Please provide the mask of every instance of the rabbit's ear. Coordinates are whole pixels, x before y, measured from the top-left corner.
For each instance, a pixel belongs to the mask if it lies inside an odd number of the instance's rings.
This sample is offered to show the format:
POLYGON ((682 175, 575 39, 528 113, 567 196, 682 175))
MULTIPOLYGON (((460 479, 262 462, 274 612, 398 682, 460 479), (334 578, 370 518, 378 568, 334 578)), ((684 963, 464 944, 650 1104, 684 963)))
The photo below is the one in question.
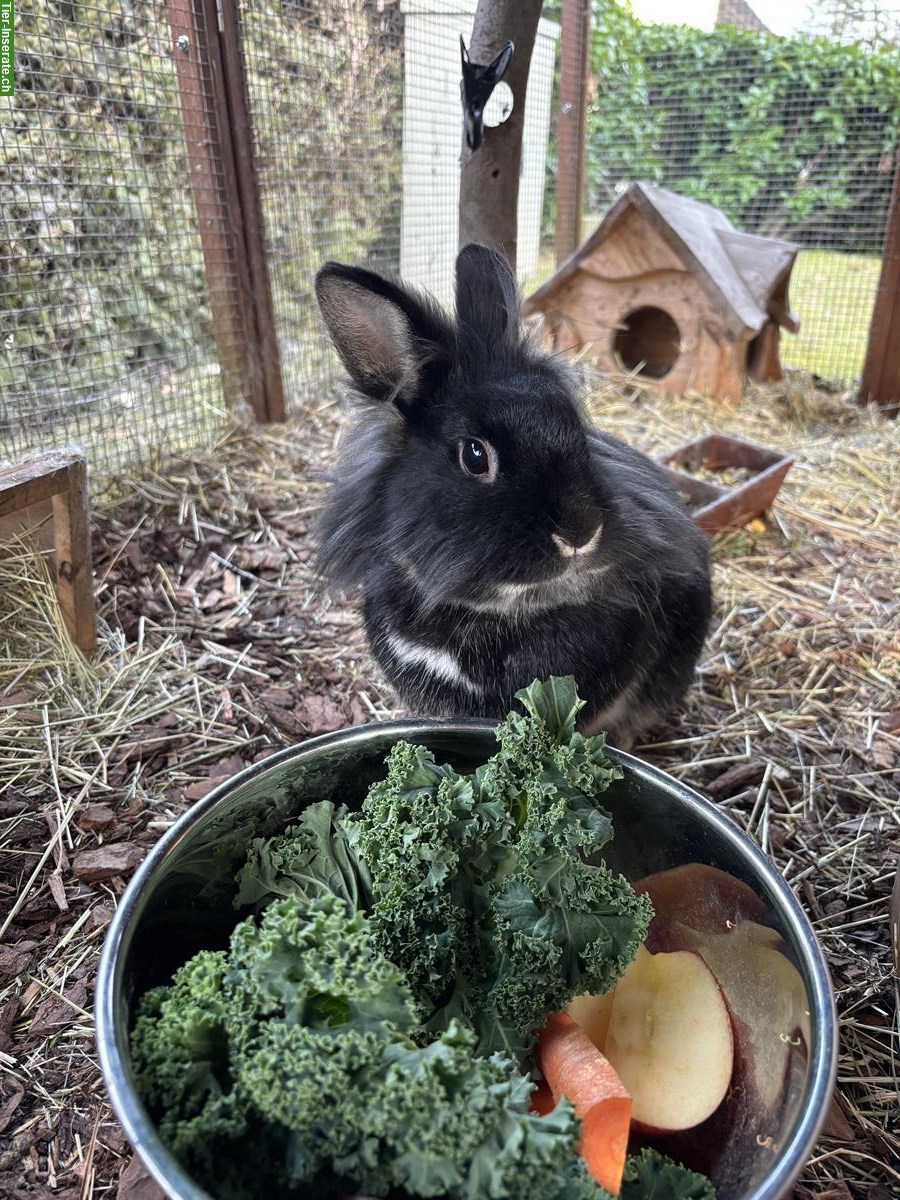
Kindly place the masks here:
POLYGON ((347 370, 359 389, 370 398, 381 401, 409 402, 415 398, 423 366, 443 354, 452 336, 447 325, 436 308, 378 275, 366 270, 329 262, 316 275, 315 288, 319 307, 334 344, 347 370))
POLYGON ((520 327, 520 298, 515 277, 506 258, 497 251, 475 243, 466 246, 459 252, 456 264, 456 305, 458 322, 465 331, 490 344, 500 340, 517 341, 520 327))

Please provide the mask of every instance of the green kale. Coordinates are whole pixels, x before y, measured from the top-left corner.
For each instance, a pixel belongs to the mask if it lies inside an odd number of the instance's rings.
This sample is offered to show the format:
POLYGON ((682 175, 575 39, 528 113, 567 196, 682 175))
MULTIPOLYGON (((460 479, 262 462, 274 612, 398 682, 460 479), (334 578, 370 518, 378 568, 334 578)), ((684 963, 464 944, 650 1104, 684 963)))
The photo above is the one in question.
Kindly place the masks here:
POLYGON ((399 970, 377 953, 367 919, 359 912, 349 914, 336 897, 330 895, 305 903, 292 896, 275 901, 266 908, 258 920, 248 919, 240 923, 232 933, 224 982, 231 1023, 240 1027, 239 1047, 252 1045, 254 1024, 260 1020, 278 1020, 317 1031, 339 1026, 365 1032, 390 1029, 405 1033, 416 1025, 418 1014, 399 970))
POLYGON ((561 1009, 578 992, 608 990, 634 956, 646 933, 651 913, 649 902, 605 866, 599 853, 612 836, 612 822, 596 798, 622 773, 605 755, 603 737, 585 738, 574 729, 579 703, 572 680, 553 678, 546 684, 535 683, 518 694, 527 713, 510 715, 498 728, 499 752, 468 778, 435 763, 430 751, 404 743, 396 744, 387 761, 388 777, 371 788, 359 813, 349 813, 341 822, 350 846, 371 881, 372 902, 369 913, 379 948, 401 970, 419 1002, 431 1013, 426 1028, 438 1032, 456 1017, 478 1030, 480 1055, 499 1050, 518 1058, 530 1048, 547 1012, 561 1009))
MULTIPOLYGON (((223 983, 228 964, 225 952, 202 951, 176 971, 171 985, 154 989, 143 997, 130 1042, 137 1088, 151 1112, 156 1116, 161 1137, 181 1162, 200 1177, 205 1177, 233 1144, 247 1137, 253 1123, 249 1098, 235 1079, 230 1058, 228 1000, 223 983)), ((235 1197, 242 1194, 237 1183, 233 1190, 235 1197)), ((250 1147, 258 1143, 249 1137, 250 1147)))
POLYGON ((245 865, 237 875, 238 889, 234 907, 245 908, 276 896, 298 896, 306 900, 332 893, 344 899, 350 912, 369 907, 370 883, 364 870, 349 849, 338 820, 346 814, 346 809, 338 809, 328 800, 307 806, 294 824, 286 829, 284 834, 271 838, 256 838, 250 844, 245 865))
MULTIPOLYGON (((499 1056, 476 1058, 474 1032, 453 1021, 436 1040, 423 1047, 397 1043, 386 1052, 384 1078, 373 1083, 370 1133, 382 1144, 390 1185, 416 1196, 446 1196, 450 1200, 478 1200, 482 1197, 532 1196, 535 1200, 557 1200, 560 1180, 571 1165, 578 1124, 567 1102, 544 1119, 527 1110, 532 1083, 520 1075, 514 1063, 499 1056)), ((366 1171, 364 1162, 350 1163, 347 1173, 365 1192, 378 1191, 379 1180, 366 1171)))
MULTIPOLYGON (((411 1195, 461 1200, 528 1195, 533 1200, 567 1200, 579 1123, 567 1101, 543 1118, 528 1110, 532 1084, 513 1061, 500 1055, 477 1057, 475 1032, 455 1020, 424 1046, 412 1040, 418 1012, 397 970, 376 948, 373 929, 363 913, 349 914, 341 899, 330 896, 308 902, 285 896, 236 926, 227 952, 202 952, 179 970, 170 986, 156 989, 144 998, 131 1043, 141 1093, 159 1119, 160 1133, 186 1167, 222 1200, 255 1195, 309 1195, 311 1185, 322 1195, 331 1186, 380 1196, 400 1187, 411 1195)), ((602 1196, 596 1191, 578 1191, 578 1200, 602 1196)))
POLYGON ((137 1086, 148 1105, 162 1111, 161 1133, 180 1156, 186 1154, 207 1135, 237 1137, 246 1129, 246 1103, 234 1090, 228 1054, 227 1007, 222 985, 227 959, 222 952, 202 951, 177 971, 171 986, 154 989, 144 996, 132 1039, 132 1049, 137 1086))
POLYGON ((625 1168, 619 1200, 715 1200, 715 1192, 709 1178, 687 1169, 654 1149, 644 1149, 638 1154, 629 1156, 625 1168))
MULTIPOLYGON (((629 1155, 626 1161, 618 1200, 716 1200, 714 1189, 709 1179, 684 1167, 656 1150, 645 1148, 637 1154, 629 1155)), ((555 1200, 616 1200, 609 1192, 594 1181, 579 1159, 569 1170, 555 1200)))

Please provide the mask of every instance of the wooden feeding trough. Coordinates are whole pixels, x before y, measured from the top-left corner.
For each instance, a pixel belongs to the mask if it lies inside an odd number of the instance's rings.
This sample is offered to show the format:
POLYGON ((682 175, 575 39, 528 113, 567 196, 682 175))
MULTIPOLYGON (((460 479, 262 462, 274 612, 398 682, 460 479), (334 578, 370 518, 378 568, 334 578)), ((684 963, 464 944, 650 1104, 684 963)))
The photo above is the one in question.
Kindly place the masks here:
POLYGON ((727 435, 713 434, 682 445, 664 456, 660 462, 676 489, 691 509, 698 525, 709 533, 739 527, 759 516, 770 506, 794 460, 793 456, 727 435))
POLYGON ((692 390, 737 401, 747 376, 759 382, 782 378, 779 354, 780 329, 796 332, 800 324, 788 305, 788 284, 798 248, 787 242, 738 232, 719 209, 647 183, 635 183, 616 201, 593 234, 564 262, 553 277, 524 301, 525 317, 541 316, 545 335, 553 348, 589 352, 602 372, 613 376, 638 374, 677 395, 692 390))

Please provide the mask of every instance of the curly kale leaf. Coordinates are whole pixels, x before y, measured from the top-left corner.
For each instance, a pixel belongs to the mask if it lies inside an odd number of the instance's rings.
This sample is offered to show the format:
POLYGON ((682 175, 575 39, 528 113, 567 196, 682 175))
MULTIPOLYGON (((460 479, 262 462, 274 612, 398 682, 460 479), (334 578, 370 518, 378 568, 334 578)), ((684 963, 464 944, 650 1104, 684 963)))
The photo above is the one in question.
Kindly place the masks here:
MULTIPOLYGON (((716 1200, 715 1190, 707 1177, 692 1171, 653 1149, 645 1148, 637 1154, 628 1155, 617 1200, 716 1200)), ((613 1196, 590 1176, 581 1159, 569 1169, 555 1200, 614 1200, 613 1196)))
POLYGON ((416 999, 431 1015, 427 1027, 435 1033, 457 1017, 480 1031, 480 1053, 502 1050, 516 1056, 527 1050, 546 1012, 562 1007, 579 991, 607 991, 634 955, 649 921, 649 901, 636 898, 627 883, 604 865, 601 851, 612 835, 612 822, 597 799, 621 772, 606 756, 604 737, 585 738, 574 728, 580 702, 572 678, 552 678, 546 683, 535 682, 518 694, 525 712, 511 714, 498 728, 499 751, 471 776, 462 776, 420 746, 399 742, 388 755, 386 779, 373 784, 358 814, 323 802, 311 806, 283 836, 254 842, 240 878, 239 905, 252 905, 274 895, 311 899, 334 893, 352 911, 363 908, 371 920, 379 951, 401 970, 416 999))
POLYGON ((692 1171, 653 1149, 643 1149, 639 1154, 631 1155, 627 1160, 620 1192, 620 1200, 715 1200, 715 1192, 709 1178, 692 1171))
POLYGON ((382 952, 400 967, 415 995, 429 1008, 438 1008, 451 980, 474 970, 477 947, 472 934, 487 913, 490 901, 488 883, 510 858, 503 827, 510 825, 508 816, 500 803, 476 804, 471 780, 458 775, 451 767, 436 764, 432 753, 424 748, 403 742, 396 744, 387 759, 387 778, 371 786, 360 813, 349 813, 342 823, 350 846, 371 877, 373 901, 369 913, 382 952))
POLYGON ((222 981, 227 964, 224 952, 202 951, 177 971, 170 986, 153 989, 143 997, 134 1033, 134 1069, 143 1094, 152 1104, 163 1099, 184 1112, 198 1112, 210 1094, 215 1095, 227 1089, 228 1079, 227 1037, 225 1031, 226 1006, 222 993, 222 981))
POLYGON ((223 985, 227 964, 225 952, 202 951, 177 971, 171 985, 154 989, 143 997, 131 1041, 132 1058, 138 1089, 150 1109, 160 1114, 160 1134, 182 1161, 195 1165, 207 1163, 216 1145, 239 1138, 247 1131, 249 1103, 232 1075, 228 1035, 228 1004, 223 985))
MULTIPOLYGON (((551 676, 547 682, 536 681, 515 695, 525 710, 524 714, 513 712, 498 726, 497 733, 500 751, 475 773, 476 784, 481 790, 506 796, 507 803, 515 803, 516 792, 532 777, 556 776, 569 793, 580 791, 593 800, 623 773, 605 754, 605 733, 587 739, 575 729, 575 716, 584 703, 578 698, 573 678, 551 676)), ((603 843, 612 836, 611 825, 605 825, 603 843)), ((593 804, 594 812, 609 818, 598 805, 593 804)))
MULTIPOLYGON (((368 1135, 380 1144, 389 1186, 419 1197, 445 1196, 453 1200, 471 1200, 527 1194, 537 1200, 556 1200, 560 1179, 571 1163, 578 1126, 570 1106, 565 1103, 546 1119, 528 1111, 528 1101, 532 1086, 506 1058, 476 1058, 474 1033, 454 1021, 436 1040, 423 1047, 397 1042, 386 1050, 382 1080, 372 1082, 368 1135)), ((365 1192, 375 1190, 385 1178, 373 1177, 358 1156, 334 1164, 365 1192)))
POLYGON ((368 922, 361 912, 349 914, 336 896, 329 895, 305 904, 294 896, 276 900, 265 909, 258 921, 251 918, 240 923, 233 931, 224 980, 232 1045, 240 1051, 254 1049, 257 1028, 274 1020, 316 1031, 339 1027, 361 1032, 408 1031, 415 1027, 419 1014, 400 971, 377 951, 368 922))
POLYGON ((237 878, 239 888, 234 907, 247 907, 277 896, 297 896, 306 900, 325 895, 332 894, 344 899, 350 912, 366 908, 370 900, 370 882, 366 873, 348 846, 339 822, 347 811, 343 808, 338 809, 329 801, 322 801, 307 807, 294 824, 281 835, 273 838, 258 838, 251 841, 246 861, 237 878))
POLYGON ((527 1051, 547 1012, 561 1008, 578 992, 608 990, 634 956, 650 922, 650 903, 604 865, 600 852, 612 835, 612 823, 597 798, 621 772, 605 755, 603 737, 586 739, 574 729, 579 703, 572 680, 552 678, 547 684, 534 683, 518 695, 527 712, 510 715, 497 730, 500 751, 470 777, 461 777, 420 747, 399 743, 389 757, 387 778, 371 788, 360 812, 347 814, 342 823, 351 847, 372 881, 371 919, 379 948, 401 968, 416 997, 432 1013, 426 1027, 436 1032, 458 1017, 479 1030, 479 1054, 501 1050, 515 1057, 527 1051))
POLYGON ((369 922, 362 913, 348 914, 342 900, 332 896, 306 902, 285 896, 235 928, 228 952, 202 953, 180 970, 171 984, 146 996, 132 1042, 141 1091, 152 1108, 163 1113, 159 1126, 165 1140, 196 1177, 224 1200, 256 1194, 306 1195, 311 1185, 382 1195, 398 1187, 411 1195, 462 1200, 527 1195, 534 1200, 561 1200, 560 1187, 571 1171, 578 1124, 566 1101, 545 1118, 528 1111, 532 1084, 508 1057, 477 1057, 475 1031, 453 1019, 430 1043, 416 1044, 416 1008, 395 967, 378 952, 369 922))

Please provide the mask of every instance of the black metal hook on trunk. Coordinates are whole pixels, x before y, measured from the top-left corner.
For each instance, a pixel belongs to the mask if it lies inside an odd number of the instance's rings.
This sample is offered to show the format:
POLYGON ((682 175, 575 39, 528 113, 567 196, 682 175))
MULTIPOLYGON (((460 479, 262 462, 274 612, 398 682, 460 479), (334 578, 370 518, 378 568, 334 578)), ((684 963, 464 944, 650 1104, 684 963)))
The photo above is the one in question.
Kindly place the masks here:
POLYGON ((480 65, 472 63, 461 34, 460 42, 462 70, 461 95, 466 143, 472 152, 478 151, 483 138, 483 117, 484 109, 495 87, 507 70, 514 51, 514 43, 510 40, 488 65, 480 65))

